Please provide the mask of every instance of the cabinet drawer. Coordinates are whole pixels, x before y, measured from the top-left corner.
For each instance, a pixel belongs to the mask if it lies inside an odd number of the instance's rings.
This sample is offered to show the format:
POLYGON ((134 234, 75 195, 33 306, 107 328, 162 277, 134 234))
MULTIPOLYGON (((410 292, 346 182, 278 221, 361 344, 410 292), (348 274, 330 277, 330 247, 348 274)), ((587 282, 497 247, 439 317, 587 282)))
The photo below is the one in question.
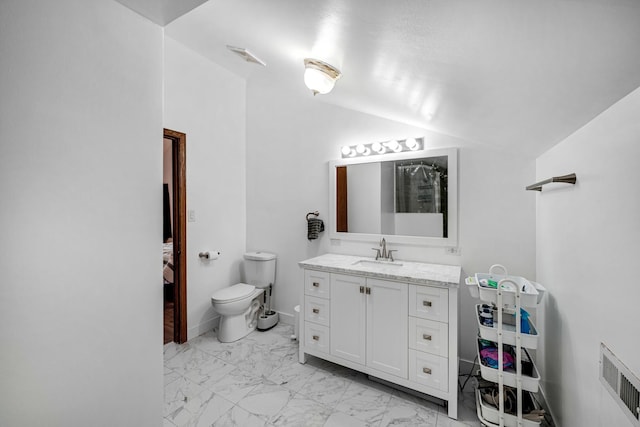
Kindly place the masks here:
POLYGON ((448 359, 430 354, 410 349, 409 352, 409 379, 414 382, 440 390, 444 392, 448 392, 448 359))
POLYGON ((323 272, 311 270, 305 270, 305 294, 327 299, 331 298, 330 297, 330 274, 326 272, 323 272))
POLYGON ((322 298, 306 295, 305 298, 305 320, 320 324, 325 326, 329 326, 330 312, 330 301, 322 298))
POLYGON ((448 323, 448 289, 426 286, 410 285, 409 290, 409 315, 425 319, 428 319, 448 323))
POLYGON ((420 351, 444 357, 448 356, 448 324, 414 317, 409 317, 409 348, 420 351))
POLYGON ((305 322, 305 347, 318 351, 326 353, 329 353, 330 335, 330 329, 326 326, 319 325, 309 322, 305 322))

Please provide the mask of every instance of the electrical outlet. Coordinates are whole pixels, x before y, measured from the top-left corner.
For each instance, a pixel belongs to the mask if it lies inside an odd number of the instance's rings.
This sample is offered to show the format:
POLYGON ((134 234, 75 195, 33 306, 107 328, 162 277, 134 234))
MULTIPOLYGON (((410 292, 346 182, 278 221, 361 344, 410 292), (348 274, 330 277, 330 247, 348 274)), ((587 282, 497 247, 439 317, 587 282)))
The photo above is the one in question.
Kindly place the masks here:
POLYGON ((195 222, 196 220, 195 210, 188 210, 188 222, 195 222))
POLYGON ((459 247, 449 247, 445 248, 445 254, 459 256, 461 255, 461 248, 459 247))

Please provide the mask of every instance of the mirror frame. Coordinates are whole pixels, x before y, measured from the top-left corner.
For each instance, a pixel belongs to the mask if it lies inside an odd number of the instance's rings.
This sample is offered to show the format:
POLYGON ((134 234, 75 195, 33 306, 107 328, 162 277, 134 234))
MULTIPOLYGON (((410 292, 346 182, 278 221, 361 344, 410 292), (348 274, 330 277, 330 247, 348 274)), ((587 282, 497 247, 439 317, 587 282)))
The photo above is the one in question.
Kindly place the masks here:
POLYGON ((387 154, 378 156, 350 158, 329 161, 329 206, 330 210, 329 233, 330 239, 365 242, 373 242, 377 244, 383 236, 388 243, 410 245, 444 247, 457 247, 458 243, 458 157, 456 148, 447 148, 443 149, 429 149, 400 153, 387 154), (447 201, 448 217, 448 238, 399 235, 390 235, 342 232, 336 232, 336 218, 337 214, 336 207, 336 167, 357 164, 382 162, 425 158, 439 156, 448 156, 448 197, 447 201))

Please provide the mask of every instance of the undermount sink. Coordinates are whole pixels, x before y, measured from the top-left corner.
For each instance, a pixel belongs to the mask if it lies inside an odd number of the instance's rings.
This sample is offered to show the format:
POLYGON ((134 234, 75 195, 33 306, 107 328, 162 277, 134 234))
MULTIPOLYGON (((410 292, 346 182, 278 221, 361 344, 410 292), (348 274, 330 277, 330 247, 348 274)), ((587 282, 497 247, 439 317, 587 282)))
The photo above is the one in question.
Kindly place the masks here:
POLYGON ((393 261, 375 260, 368 260, 364 259, 355 262, 351 265, 355 265, 369 267, 402 267, 403 265, 402 263, 393 261))

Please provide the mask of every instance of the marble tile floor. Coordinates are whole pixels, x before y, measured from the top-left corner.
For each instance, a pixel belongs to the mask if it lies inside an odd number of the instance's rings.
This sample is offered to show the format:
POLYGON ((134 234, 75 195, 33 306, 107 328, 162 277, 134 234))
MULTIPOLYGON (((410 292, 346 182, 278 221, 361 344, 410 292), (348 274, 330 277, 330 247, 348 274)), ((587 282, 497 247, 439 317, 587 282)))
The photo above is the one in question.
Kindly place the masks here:
POLYGON ((281 323, 269 331, 263 332, 256 331, 239 341, 227 344, 219 343, 213 331, 181 345, 172 342, 164 345, 165 387, 164 426, 233 426, 352 427, 367 426, 378 427, 395 426, 454 427, 479 426, 471 383, 460 396, 458 421, 448 418, 444 407, 370 380, 364 374, 312 357, 304 365, 297 362, 298 342, 290 339, 294 327, 281 323))

